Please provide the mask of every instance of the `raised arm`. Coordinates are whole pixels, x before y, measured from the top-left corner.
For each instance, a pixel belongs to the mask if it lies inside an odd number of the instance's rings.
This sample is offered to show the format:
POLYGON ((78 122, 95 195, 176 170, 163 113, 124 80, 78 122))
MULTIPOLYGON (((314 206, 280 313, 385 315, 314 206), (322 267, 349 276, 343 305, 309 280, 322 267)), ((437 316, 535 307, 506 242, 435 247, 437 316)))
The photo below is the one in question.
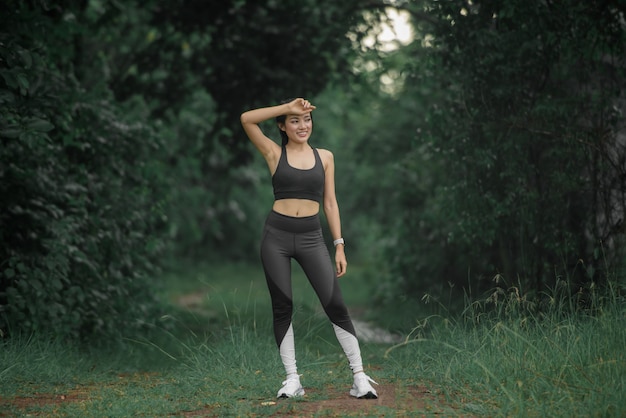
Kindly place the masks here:
POLYGON ((309 101, 301 98, 297 98, 290 102, 284 104, 250 110, 243 113, 240 118, 244 130, 250 140, 264 157, 271 169, 276 166, 278 157, 280 154, 280 147, 263 133, 259 126, 261 122, 278 117, 278 116, 291 114, 302 115, 309 113, 315 109, 315 106, 311 105, 309 101))

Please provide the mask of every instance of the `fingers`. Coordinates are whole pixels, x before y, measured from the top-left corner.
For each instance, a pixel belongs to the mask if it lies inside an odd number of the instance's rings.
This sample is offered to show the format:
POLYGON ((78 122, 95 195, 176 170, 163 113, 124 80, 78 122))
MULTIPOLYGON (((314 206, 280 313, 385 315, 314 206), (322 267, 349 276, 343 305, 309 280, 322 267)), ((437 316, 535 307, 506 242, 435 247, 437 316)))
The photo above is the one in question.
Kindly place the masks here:
POLYGON ((310 109, 312 110, 316 108, 315 106, 311 104, 308 100, 302 99, 302 101, 301 103, 304 109, 310 109))
POLYGON ((308 100, 301 98, 297 98, 299 99, 295 99, 293 103, 297 106, 297 108, 303 112, 304 113, 309 113, 317 108, 313 105, 308 100))
POLYGON ((347 270, 347 262, 343 260, 337 260, 336 263, 336 273, 338 278, 344 276, 347 270))

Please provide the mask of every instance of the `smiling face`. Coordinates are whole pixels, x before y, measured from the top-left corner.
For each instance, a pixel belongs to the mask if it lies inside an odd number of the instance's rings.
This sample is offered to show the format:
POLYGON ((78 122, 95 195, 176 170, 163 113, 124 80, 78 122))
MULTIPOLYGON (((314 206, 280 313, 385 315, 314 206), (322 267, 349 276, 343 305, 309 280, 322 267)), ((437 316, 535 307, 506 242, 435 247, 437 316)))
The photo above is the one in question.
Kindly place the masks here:
POLYGON ((286 134, 290 141, 297 143, 304 143, 308 141, 312 132, 313 127, 312 118, 310 114, 300 116, 298 115, 287 115, 284 122, 278 124, 280 130, 286 134))

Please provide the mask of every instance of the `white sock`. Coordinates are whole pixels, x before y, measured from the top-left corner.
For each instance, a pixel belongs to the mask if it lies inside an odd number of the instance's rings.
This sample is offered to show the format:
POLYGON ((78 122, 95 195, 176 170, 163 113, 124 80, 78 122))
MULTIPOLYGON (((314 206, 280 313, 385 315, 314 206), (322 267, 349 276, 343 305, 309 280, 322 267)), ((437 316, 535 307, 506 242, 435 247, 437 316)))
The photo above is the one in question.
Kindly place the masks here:
POLYGON ((291 375, 297 375, 296 359, 295 354, 295 347, 294 334, 292 325, 290 325, 280 345, 279 350, 280 356, 285 369, 285 371, 288 377, 291 375))
POLYGON ((357 338, 352 334, 337 325, 333 324, 333 326, 336 336, 348 359, 351 370, 355 374, 363 371, 363 367, 359 344, 357 338))

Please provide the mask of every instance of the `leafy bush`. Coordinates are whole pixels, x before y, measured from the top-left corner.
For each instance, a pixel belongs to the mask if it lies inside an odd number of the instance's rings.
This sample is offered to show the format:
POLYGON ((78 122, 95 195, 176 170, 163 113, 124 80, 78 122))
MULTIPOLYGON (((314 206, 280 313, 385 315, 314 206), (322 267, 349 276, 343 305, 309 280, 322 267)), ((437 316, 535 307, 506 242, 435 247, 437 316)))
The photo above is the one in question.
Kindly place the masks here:
POLYGON ((162 221, 161 207, 164 197, 159 164, 147 159, 160 147, 156 137, 147 126, 139 122, 129 123, 124 116, 129 110, 114 101, 104 85, 96 85, 86 89, 76 77, 70 64, 72 51, 59 48, 77 27, 72 25, 55 27, 40 11, 14 5, 13 13, 3 14, 0 48, 0 142, 0 228, 3 245, 0 249, 0 330, 12 333, 36 331, 79 337, 116 335, 124 328, 135 327, 151 320, 155 305, 148 286, 156 267, 154 261, 163 244, 156 231, 162 221))

